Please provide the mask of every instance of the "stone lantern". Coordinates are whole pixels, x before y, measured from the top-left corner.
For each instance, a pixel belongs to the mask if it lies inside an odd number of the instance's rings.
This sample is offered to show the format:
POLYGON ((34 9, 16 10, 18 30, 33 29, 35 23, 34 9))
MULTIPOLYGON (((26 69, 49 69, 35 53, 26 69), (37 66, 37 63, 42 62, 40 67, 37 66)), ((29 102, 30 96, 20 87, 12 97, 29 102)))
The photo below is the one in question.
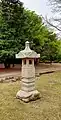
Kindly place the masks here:
POLYGON ((18 58, 22 59, 22 75, 21 86, 21 90, 17 92, 17 93, 16 97, 24 101, 25 102, 29 102, 29 101, 38 99, 40 97, 40 93, 35 89, 35 71, 34 60, 35 58, 39 58, 40 56, 40 54, 38 54, 32 50, 31 50, 29 46, 29 42, 27 40, 25 43, 25 49, 21 51, 17 54, 16 53, 16 58, 18 58))

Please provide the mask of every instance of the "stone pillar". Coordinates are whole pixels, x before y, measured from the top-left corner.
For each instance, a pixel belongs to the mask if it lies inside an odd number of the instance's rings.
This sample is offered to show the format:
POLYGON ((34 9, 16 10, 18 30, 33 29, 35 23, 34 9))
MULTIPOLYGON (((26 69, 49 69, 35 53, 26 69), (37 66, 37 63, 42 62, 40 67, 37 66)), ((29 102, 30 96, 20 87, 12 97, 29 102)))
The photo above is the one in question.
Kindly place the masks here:
POLYGON ((22 82, 21 86, 22 84, 21 88, 23 91, 30 92, 35 90, 35 70, 34 63, 34 59, 26 59, 22 60, 22 82), (26 63, 26 64, 25 65, 25 63, 26 63))
POLYGON ((35 85, 35 72, 34 59, 37 58, 35 59, 40 58, 40 54, 38 54, 34 51, 30 49, 29 43, 27 40, 25 43, 25 49, 21 51, 17 54, 16 53, 16 58, 18 58, 22 59, 22 75, 21 86, 21 90, 19 91, 18 92, 16 96, 18 98, 26 102, 29 102, 31 100, 35 100, 39 98, 40 96, 39 97, 39 92, 36 90, 35 85))
POLYGON ((22 75, 21 86, 21 90, 17 93, 16 97, 26 102, 29 102, 30 100, 34 100, 40 97, 39 94, 39 93, 35 88, 35 72, 34 59, 23 59, 22 62, 22 75))

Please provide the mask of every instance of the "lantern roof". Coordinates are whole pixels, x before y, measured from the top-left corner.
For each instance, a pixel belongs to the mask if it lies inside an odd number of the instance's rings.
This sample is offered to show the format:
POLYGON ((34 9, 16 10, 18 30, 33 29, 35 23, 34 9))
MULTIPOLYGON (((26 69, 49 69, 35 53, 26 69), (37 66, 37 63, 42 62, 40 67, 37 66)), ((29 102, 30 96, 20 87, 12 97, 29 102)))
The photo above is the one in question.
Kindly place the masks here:
POLYGON ((21 51, 17 54, 16 53, 16 58, 22 58, 20 59, 27 58, 40 58, 40 54, 38 54, 33 50, 30 49, 29 42, 27 40, 25 43, 25 49, 21 51))

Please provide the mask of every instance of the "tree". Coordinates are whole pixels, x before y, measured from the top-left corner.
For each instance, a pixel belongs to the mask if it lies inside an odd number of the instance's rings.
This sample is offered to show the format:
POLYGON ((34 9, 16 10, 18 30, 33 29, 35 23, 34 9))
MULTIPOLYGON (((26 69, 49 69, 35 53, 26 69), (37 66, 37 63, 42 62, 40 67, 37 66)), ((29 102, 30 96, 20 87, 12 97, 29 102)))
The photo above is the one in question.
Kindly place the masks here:
POLYGON ((0 9, 1 7, 0 12, 0 62, 4 62, 6 67, 7 61, 8 63, 9 61, 8 66, 10 62, 10 58, 12 60, 14 58, 14 54, 19 51, 18 50, 19 48, 21 51, 21 47, 22 48, 20 39, 19 39, 20 37, 21 25, 23 25, 23 20, 24 22, 23 15, 23 8, 24 10, 23 6, 22 2, 21 2, 18 0, 15 2, 15 0, 14 1, 12 0, 13 1, 7 0, 1 0, 0 5, 0 9), (17 41, 15 40, 18 39, 17 41), (20 48, 19 47, 20 44, 20 48))
POLYGON ((34 12, 29 10, 27 10, 23 8, 23 4, 19 1, 14 3, 10 1, 6 0, 2 0, 1 5, 1 10, 0 15, 1 13, 0 24, 0 29, 1 27, 0 32, 0 62, 4 62, 4 63, 6 67, 8 63, 8 67, 14 58, 15 60, 15 54, 19 52, 20 50, 24 49, 24 44, 27 39, 31 44, 31 48, 35 50, 37 52, 41 54, 41 60, 43 56, 46 56, 45 61, 46 59, 48 60, 53 60, 53 54, 51 59, 50 58, 50 54, 52 54, 52 51, 51 46, 54 47, 54 52, 54 53, 56 52, 55 43, 57 39, 55 34, 53 32, 49 32, 48 28, 44 25, 42 21, 42 17, 38 15, 34 12), (48 50, 49 56, 49 57, 47 56, 47 52, 48 50), (54 43, 54 46, 53 45, 52 43, 54 43), (47 46, 47 49, 46 48, 47 46))
POLYGON ((49 0, 50 4, 51 6, 52 4, 52 8, 54 11, 55 12, 60 12, 61 14, 61 0, 49 0), (54 6, 55 7, 53 7, 53 6, 54 6))
POLYGON ((61 35, 61 0, 48 0, 50 4, 50 5, 52 8, 53 14, 54 12, 54 17, 52 18, 49 19, 51 20, 46 19, 47 23, 51 26, 57 29, 60 33, 61 35))
POLYGON ((41 60, 45 62, 46 60, 52 63, 53 60, 54 62, 57 58, 57 56, 58 52, 57 54, 58 47, 56 34, 53 34, 53 32, 48 32, 48 34, 45 34, 49 37, 46 39, 45 40, 44 45, 43 45, 41 53, 41 60))
POLYGON ((22 2, 20 2, 20 1, 14 4, 15 3, 12 3, 8 0, 1 0, 2 15, 2 16, 4 23, 3 28, 3 32, 4 36, 2 39, 11 40, 20 38, 19 37, 19 33, 21 30, 23 23, 24 20, 23 15, 23 8, 24 10, 22 2))
POLYGON ((60 38, 57 42, 58 47, 57 52, 58 53, 57 56, 57 62, 60 62, 61 64, 61 40, 60 38))

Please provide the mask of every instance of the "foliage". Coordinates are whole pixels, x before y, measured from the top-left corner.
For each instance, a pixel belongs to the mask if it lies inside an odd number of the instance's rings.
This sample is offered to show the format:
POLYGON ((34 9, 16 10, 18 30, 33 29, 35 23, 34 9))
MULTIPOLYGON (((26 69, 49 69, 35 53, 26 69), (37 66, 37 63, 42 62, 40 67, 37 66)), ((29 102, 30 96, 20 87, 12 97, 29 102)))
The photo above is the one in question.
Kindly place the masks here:
POLYGON ((36 52, 41 54, 41 58, 42 60, 46 60, 46 59, 51 61, 56 59, 57 51, 57 38, 55 33, 49 31, 42 21, 42 17, 38 15, 34 12, 26 9, 24 9, 23 4, 22 2, 18 1, 15 3, 12 2, 8 0, 1 0, 0 5, 0 9, 1 7, 0 12, 0 62, 2 62, 7 63, 9 60, 9 63, 12 61, 10 60, 15 58, 15 54, 19 52, 20 50, 24 49, 24 44, 27 39, 30 42, 31 46, 31 48, 35 50, 36 52))
POLYGON ((49 35, 48 33, 48 38, 49 39, 45 40, 45 42, 42 48, 43 48, 41 54, 41 58, 43 61, 47 60, 51 62, 57 59, 58 51, 58 47, 57 40, 55 36, 55 34, 50 33, 49 35))
POLYGON ((57 41, 58 48, 57 51, 58 52, 57 57, 57 62, 61 62, 61 39, 57 41))
POLYGON ((3 36, 2 39, 9 40, 14 40, 20 38, 19 34, 22 32, 20 32, 23 24, 24 19, 23 16, 23 7, 22 2, 16 3, 16 4, 8 2, 10 0, 1 0, 2 2, 1 3, 2 13, 3 23, 4 21, 2 32, 3 32, 3 36))

